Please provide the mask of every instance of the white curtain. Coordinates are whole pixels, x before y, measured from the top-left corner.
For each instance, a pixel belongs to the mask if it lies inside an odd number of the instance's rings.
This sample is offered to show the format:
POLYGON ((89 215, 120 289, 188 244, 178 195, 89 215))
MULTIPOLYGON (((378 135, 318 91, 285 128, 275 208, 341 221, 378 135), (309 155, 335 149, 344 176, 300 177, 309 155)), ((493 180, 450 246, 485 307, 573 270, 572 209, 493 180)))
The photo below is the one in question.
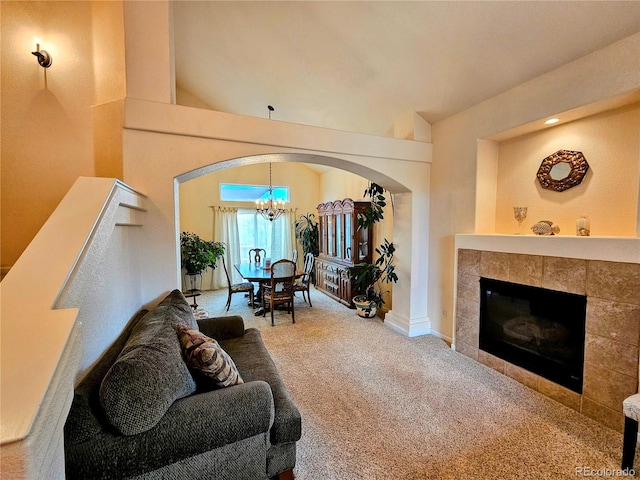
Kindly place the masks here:
MULTIPOLYGON (((213 223, 214 241, 223 242, 226 246, 224 258, 232 283, 239 283, 242 279, 233 266, 241 261, 240 254, 240 247, 239 232, 237 218, 237 208, 217 207, 212 207, 213 211, 213 223)), ((213 271, 211 286, 212 290, 227 288, 228 285, 224 270, 221 264, 213 271)))
POLYGON ((296 209, 288 210, 272 223, 271 252, 271 262, 273 263, 281 259, 291 259, 293 250, 295 247, 295 221, 296 209))

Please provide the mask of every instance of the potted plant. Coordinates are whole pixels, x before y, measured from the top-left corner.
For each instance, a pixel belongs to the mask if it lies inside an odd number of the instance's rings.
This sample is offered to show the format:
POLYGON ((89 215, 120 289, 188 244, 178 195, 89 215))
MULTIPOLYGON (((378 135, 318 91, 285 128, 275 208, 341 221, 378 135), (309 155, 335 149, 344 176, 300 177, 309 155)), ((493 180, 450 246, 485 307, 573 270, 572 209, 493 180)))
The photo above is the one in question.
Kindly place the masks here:
POLYGON ((186 271, 187 276, 189 276, 189 291, 200 290, 197 280, 204 270, 210 267, 215 269, 217 265, 217 260, 224 254, 225 246, 223 243, 203 240, 196 234, 188 232, 182 232, 180 237, 181 255, 181 265, 186 271))
POLYGON ((370 318, 376 315, 377 310, 385 303, 383 296, 389 290, 383 290, 383 284, 391 282, 396 283, 398 278, 395 272, 394 257, 395 248, 392 242, 390 242, 385 238, 383 243, 375 250, 378 255, 378 257, 374 263, 360 263, 348 268, 349 273, 351 277, 352 286, 357 295, 352 299, 358 315, 365 318, 370 318))
MULTIPOLYGON (((312 253, 316 258, 319 254, 319 234, 318 223, 314 220, 315 216, 312 212, 305 215, 300 215, 299 220, 295 222, 295 233, 301 244, 303 249, 303 255, 305 258, 307 253, 312 253)), ((311 278, 315 286, 315 263, 311 274, 311 278)))
POLYGON ((367 228, 382 220, 384 212, 383 209, 386 205, 386 200, 384 196, 384 188, 374 182, 370 182, 369 186, 364 190, 363 198, 370 197, 371 199, 370 205, 361 213, 359 213, 357 218, 358 224, 358 229, 367 228))
MULTIPOLYGON (((395 246, 385 238, 383 243, 374 251, 379 255, 374 263, 359 263, 347 269, 351 277, 352 287, 356 294, 352 300, 358 315, 365 318, 369 318, 375 316, 379 308, 385 303, 383 295, 390 290, 383 290, 383 284, 391 282, 396 283, 398 278, 395 272, 394 258, 395 246)), ((386 204, 384 193, 384 188, 374 182, 370 182, 362 197, 371 197, 371 204, 358 217, 358 229, 371 227, 384 218, 384 208, 386 204)))
POLYGON ((295 228, 296 236, 299 240, 303 248, 303 254, 312 253, 317 257, 319 253, 319 238, 318 223, 314 220, 315 216, 312 212, 305 215, 300 215, 299 220, 295 222, 295 228))

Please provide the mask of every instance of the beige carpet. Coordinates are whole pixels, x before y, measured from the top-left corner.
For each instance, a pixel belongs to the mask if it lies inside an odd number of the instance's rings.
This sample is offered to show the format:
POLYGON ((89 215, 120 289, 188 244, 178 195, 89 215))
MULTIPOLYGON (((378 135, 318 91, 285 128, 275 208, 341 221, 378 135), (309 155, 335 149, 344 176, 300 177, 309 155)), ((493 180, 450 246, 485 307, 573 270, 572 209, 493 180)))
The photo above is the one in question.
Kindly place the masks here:
MULTIPOLYGON (((453 351, 442 341, 432 336, 408 338, 388 328, 378 319, 366 320, 312 289, 313 309, 298 300, 295 326, 286 312, 276 312, 276 327, 270 327, 270 317, 255 317, 242 294, 234 295, 229 313, 243 315, 247 327, 258 327, 302 416, 304 434, 298 444, 297 465, 294 471, 297 480, 402 479, 559 479, 601 475, 620 467, 622 435, 504 376, 453 351)), ((212 316, 225 314, 226 292, 206 292, 198 302, 212 316)))

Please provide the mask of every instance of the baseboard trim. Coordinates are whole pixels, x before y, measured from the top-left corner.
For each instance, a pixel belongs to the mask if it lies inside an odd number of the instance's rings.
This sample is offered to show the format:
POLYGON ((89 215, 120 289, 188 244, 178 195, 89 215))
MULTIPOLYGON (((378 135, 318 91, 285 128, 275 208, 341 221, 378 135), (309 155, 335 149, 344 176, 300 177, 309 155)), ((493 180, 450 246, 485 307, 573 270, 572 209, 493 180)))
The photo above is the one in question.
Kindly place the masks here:
POLYGON ((413 337, 423 335, 427 335, 431 333, 431 324, 427 316, 422 319, 409 319, 398 315, 392 310, 385 315, 385 325, 392 329, 409 337, 413 337))
POLYGON ((433 330, 431 330, 431 335, 432 335, 445 341, 446 342, 455 350, 455 345, 453 345, 453 341, 452 337, 443 334, 437 331, 433 330))

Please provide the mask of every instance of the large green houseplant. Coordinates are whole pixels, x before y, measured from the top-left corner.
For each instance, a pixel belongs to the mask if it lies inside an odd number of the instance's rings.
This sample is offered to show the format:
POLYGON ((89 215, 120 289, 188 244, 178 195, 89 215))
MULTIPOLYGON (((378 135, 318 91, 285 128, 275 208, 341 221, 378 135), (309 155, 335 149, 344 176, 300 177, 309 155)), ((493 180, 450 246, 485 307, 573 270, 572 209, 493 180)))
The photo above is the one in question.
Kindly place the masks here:
POLYGON ((383 295, 390 290, 384 290, 384 284, 393 282, 396 283, 398 279, 395 269, 394 258, 395 249, 394 244, 385 238, 383 243, 374 250, 378 256, 374 263, 360 263, 348 268, 351 277, 352 287, 357 294, 353 299, 353 302, 356 307, 358 315, 362 317, 369 318, 376 315, 377 309, 381 308, 384 303, 383 295))
POLYGON ((189 276, 189 290, 199 290, 197 283, 197 277, 201 275, 203 271, 210 267, 216 269, 218 259, 225 253, 225 246, 222 242, 206 241, 201 239, 197 234, 189 232, 182 232, 180 236, 181 256, 181 265, 186 271, 187 276, 189 276))
POLYGON ((368 228, 384 219, 384 208, 386 205, 386 200, 384 194, 384 188, 374 182, 370 182, 368 187, 364 190, 363 198, 369 197, 371 198, 370 205, 360 213, 359 212, 357 218, 358 224, 358 229, 368 228))
MULTIPOLYGON (((312 253, 316 258, 319 254, 319 230, 318 223, 314 220, 315 216, 312 212, 305 215, 300 215, 299 219, 295 223, 295 233, 303 249, 303 256, 306 257, 307 253, 312 253)), ((315 262, 310 277, 313 284, 315 285, 315 262)))
MULTIPOLYGON (((356 294, 352 300, 359 316, 367 318, 375 316, 377 311, 385 303, 384 294, 390 290, 384 290, 384 284, 397 282, 398 278, 395 272, 394 255, 396 246, 385 238, 383 243, 374 250, 379 257, 372 263, 359 263, 347 269, 350 275, 353 290, 356 294)), ((364 197, 371 197, 371 204, 358 217, 358 229, 369 228, 385 218, 383 209, 386 205, 386 200, 384 194, 384 188, 372 181, 364 192, 364 197)))
POLYGON ((312 212, 305 215, 300 215, 299 219, 295 223, 295 228, 296 236, 299 240, 303 248, 303 254, 311 253, 315 256, 319 256, 319 236, 318 223, 314 220, 315 216, 312 212))

